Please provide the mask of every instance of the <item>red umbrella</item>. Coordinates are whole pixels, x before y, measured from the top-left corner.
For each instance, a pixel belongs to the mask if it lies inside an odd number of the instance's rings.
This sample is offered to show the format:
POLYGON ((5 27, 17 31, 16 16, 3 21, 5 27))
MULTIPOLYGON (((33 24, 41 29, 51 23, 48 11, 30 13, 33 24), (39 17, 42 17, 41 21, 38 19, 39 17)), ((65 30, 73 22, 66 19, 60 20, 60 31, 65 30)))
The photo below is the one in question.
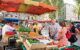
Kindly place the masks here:
POLYGON ((9 12, 16 12, 17 10, 17 9, 13 7, 9 7, 4 10, 7 10, 9 12))
POLYGON ((1 3, 0 5, 0 9, 10 12, 16 12, 18 10, 19 4, 7 3, 1 3), (15 7, 15 5, 16 5, 16 6, 15 7))
POLYGON ((51 10, 47 8, 44 8, 40 6, 30 6, 27 10, 26 12, 29 13, 34 14, 38 14, 38 15, 42 14, 46 12, 51 12, 56 10, 51 10))
POLYGON ((56 7, 55 7, 42 3, 39 2, 39 6, 31 6, 28 8, 26 12, 28 13, 37 14, 39 15, 47 12, 51 12, 56 10, 56 7))
POLYGON ((2 8, 4 10, 11 12, 26 12, 27 13, 39 15, 47 12, 51 12, 56 10, 56 7, 51 6, 43 3, 37 2, 40 4, 36 6, 37 5, 33 5, 36 3, 34 1, 34 4, 20 4, 24 2, 21 0, 1 0, 4 1, 0 4, 0 8, 2 8), (16 2, 17 1, 19 2, 16 2), (22 1, 22 2, 21 3, 21 1, 22 1))
POLYGON ((24 0, 1 0, 2 2, 6 2, 15 3, 24 3, 24 0))

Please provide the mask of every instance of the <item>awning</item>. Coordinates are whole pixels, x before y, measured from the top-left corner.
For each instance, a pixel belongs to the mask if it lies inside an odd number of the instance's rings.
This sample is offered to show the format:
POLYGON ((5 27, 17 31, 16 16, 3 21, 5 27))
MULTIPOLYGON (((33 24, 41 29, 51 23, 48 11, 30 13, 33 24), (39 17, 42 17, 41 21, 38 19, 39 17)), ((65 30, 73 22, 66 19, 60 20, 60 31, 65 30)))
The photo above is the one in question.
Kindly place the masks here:
POLYGON ((56 11, 56 7, 55 6, 51 6, 46 4, 48 4, 40 3, 40 2, 34 2, 34 1, 26 1, 26 0, 25 1, 24 0, 2 0, 1 4, 0 4, 0 9, 4 10, 9 12, 23 12, 24 13, 36 14, 36 15, 39 15, 48 12, 56 11), (25 1, 26 1, 26 2, 25 1))
POLYGON ((18 22, 20 20, 16 18, 4 18, 3 20, 7 22, 18 22))

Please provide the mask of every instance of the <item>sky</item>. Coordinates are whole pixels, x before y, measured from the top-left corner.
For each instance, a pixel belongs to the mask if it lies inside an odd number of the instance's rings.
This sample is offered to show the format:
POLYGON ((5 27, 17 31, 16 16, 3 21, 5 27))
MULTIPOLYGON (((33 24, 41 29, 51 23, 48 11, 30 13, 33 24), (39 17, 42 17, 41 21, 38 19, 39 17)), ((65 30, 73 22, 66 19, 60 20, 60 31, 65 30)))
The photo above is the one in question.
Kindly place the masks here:
POLYGON ((74 5, 76 4, 75 0, 63 0, 65 4, 66 3, 74 5))

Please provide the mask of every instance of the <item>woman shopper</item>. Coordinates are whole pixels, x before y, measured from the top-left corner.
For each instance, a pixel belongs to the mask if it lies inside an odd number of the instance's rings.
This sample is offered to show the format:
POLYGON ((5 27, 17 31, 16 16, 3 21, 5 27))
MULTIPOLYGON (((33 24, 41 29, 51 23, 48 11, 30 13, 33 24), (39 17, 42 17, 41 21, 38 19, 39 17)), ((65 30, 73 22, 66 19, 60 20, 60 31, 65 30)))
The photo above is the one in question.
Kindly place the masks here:
POLYGON ((71 34, 71 37, 67 40, 71 42, 71 45, 74 45, 72 44, 78 40, 76 36, 76 35, 78 31, 79 30, 75 27, 73 22, 71 23, 70 24, 70 29, 69 30, 71 34))
POLYGON ((58 47, 68 46, 70 44, 66 36, 67 30, 66 23, 64 21, 60 23, 60 24, 62 28, 59 34, 58 33, 58 38, 59 42, 58 43, 58 47))

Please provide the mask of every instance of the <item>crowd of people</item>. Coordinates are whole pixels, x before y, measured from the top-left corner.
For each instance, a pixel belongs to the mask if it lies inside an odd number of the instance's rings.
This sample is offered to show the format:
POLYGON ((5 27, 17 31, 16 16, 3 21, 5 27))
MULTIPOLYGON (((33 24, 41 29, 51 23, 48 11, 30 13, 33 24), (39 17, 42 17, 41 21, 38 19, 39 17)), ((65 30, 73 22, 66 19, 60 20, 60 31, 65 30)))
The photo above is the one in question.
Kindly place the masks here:
MULTIPOLYGON (((30 29, 34 28, 32 29, 34 30, 38 29, 37 30, 37 31, 39 34, 50 38, 54 40, 55 41, 59 41, 55 43, 60 47, 64 46, 73 45, 73 43, 77 41, 78 40, 76 36, 79 32, 80 33, 78 29, 75 27, 73 22, 70 22, 68 25, 66 21, 57 22, 55 19, 53 21, 52 19, 50 23, 44 22, 46 23, 42 26, 38 27, 38 22, 36 22, 36 26, 35 28, 35 23, 32 25, 30 25, 34 27, 30 27, 32 28, 30 29)), ((36 32, 36 31, 33 31, 35 32, 36 32)))
MULTIPOLYGON (((55 20, 51 20, 49 23, 45 22, 45 24, 41 25, 43 24, 39 24, 36 20, 32 25, 32 23, 28 26, 31 30, 31 32, 36 32, 34 33, 39 34, 54 40, 55 41, 59 41, 54 44, 56 44, 60 47, 64 46, 73 45, 73 43, 77 41, 78 40, 76 36, 79 32, 80 33, 78 29, 74 26, 74 22, 73 24, 72 22, 68 24, 67 25, 65 21, 59 22, 58 22, 54 19, 55 20)), ((8 22, 3 26, 2 31, 2 40, 5 41, 5 33, 9 31, 14 31, 15 30, 14 26, 15 26, 13 22, 8 22)))

